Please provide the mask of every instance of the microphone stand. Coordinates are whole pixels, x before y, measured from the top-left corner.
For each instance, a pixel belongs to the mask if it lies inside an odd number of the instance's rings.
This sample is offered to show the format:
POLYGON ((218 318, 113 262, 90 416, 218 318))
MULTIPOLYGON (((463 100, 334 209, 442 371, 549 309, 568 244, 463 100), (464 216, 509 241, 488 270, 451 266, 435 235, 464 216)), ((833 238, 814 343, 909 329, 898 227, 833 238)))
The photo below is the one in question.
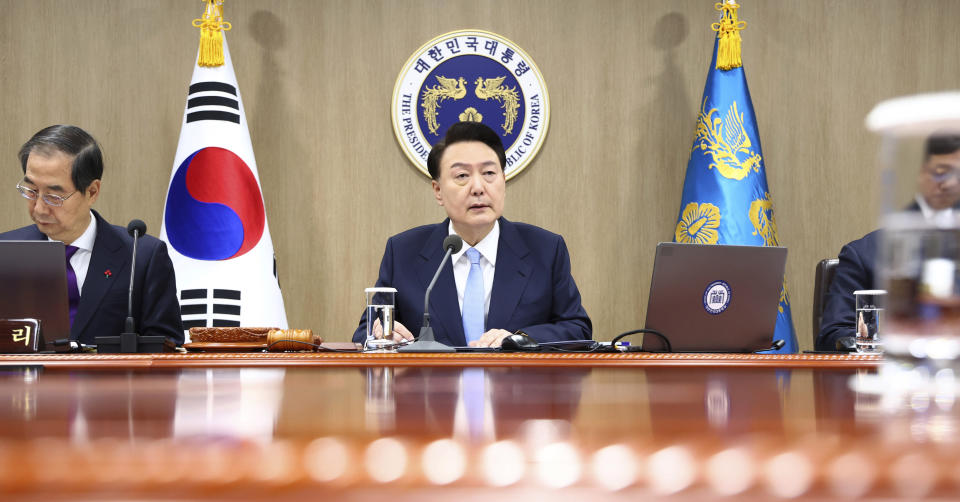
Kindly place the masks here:
POLYGON ((98 353, 146 353, 173 352, 176 347, 168 341, 166 336, 156 335, 140 336, 136 331, 136 326, 133 314, 133 295, 134 279, 136 272, 136 254, 138 238, 141 233, 145 233, 147 227, 141 220, 133 220, 128 226, 128 231, 133 238, 133 250, 130 271, 130 279, 128 293, 128 315, 125 320, 124 331, 118 336, 99 336, 95 338, 98 353))
POLYGON ((438 268, 426 290, 424 304, 425 302, 423 322, 417 341, 401 347, 397 349, 398 352, 425 353, 447 353, 456 352, 453 348, 436 341, 433 329, 430 325, 429 302, 429 297, 446 261, 454 251, 454 246, 448 245, 446 248, 446 252, 438 268))
POLYGON ((133 241, 133 255, 132 253, 130 280, 128 292, 128 315, 125 320, 125 327, 124 332, 120 334, 120 353, 134 353, 138 352, 138 341, 139 335, 136 331, 135 326, 135 322, 132 313, 132 309, 133 305, 132 300, 135 270, 136 272, 136 252, 139 232, 137 228, 132 231, 133 241))

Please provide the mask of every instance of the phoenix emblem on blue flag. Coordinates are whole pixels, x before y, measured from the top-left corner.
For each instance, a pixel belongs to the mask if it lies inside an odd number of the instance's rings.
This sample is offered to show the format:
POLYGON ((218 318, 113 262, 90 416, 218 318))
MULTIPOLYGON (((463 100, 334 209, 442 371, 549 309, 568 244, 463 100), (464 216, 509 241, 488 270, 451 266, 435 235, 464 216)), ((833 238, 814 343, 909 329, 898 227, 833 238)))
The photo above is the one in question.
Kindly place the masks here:
MULTIPOLYGON (((744 71, 740 62, 739 32, 746 24, 737 20, 736 11, 740 5, 725 2, 716 6, 723 11, 723 18, 712 27, 718 34, 698 116, 695 135, 687 167, 679 215, 675 229, 675 241, 680 243, 778 246, 779 242, 767 180, 756 119, 744 71)), ((798 350, 785 280, 783 281, 773 340, 784 340, 784 346, 776 352, 792 353, 798 350)))

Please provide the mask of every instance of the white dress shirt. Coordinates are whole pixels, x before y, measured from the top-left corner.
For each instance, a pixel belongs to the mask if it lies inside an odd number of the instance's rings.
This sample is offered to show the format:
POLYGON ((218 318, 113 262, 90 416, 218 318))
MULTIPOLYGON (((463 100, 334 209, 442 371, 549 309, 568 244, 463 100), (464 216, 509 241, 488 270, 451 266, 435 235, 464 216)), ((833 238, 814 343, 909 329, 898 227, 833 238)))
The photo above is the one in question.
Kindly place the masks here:
MULTIPOLYGON (((489 311, 490 301, 494 277, 500 230, 497 220, 492 230, 479 242, 474 247, 480 254, 480 266, 483 272, 484 292, 485 297, 484 310, 485 326, 486 324, 486 317, 489 311)), ((451 257, 459 304, 462 313, 464 293, 471 263, 465 252, 470 248, 465 244, 458 253, 454 253, 451 257)), ((450 221, 448 233, 452 234, 456 233, 450 221)))
POLYGON ((916 198, 917 203, 926 221, 931 223, 939 228, 950 228, 956 224, 953 208, 949 207, 941 210, 936 210, 929 206, 924 197, 918 194, 916 198))
MULTIPOLYGON (((70 263, 76 275, 78 290, 81 295, 86 275, 88 271, 97 232, 97 224, 96 219, 91 211, 90 216, 90 222, 84 232, 74 242, 69 244, 78 248, 74 255, 70 258, 70 263)), ((54 240, 47 237, 50 242, 54 240)))

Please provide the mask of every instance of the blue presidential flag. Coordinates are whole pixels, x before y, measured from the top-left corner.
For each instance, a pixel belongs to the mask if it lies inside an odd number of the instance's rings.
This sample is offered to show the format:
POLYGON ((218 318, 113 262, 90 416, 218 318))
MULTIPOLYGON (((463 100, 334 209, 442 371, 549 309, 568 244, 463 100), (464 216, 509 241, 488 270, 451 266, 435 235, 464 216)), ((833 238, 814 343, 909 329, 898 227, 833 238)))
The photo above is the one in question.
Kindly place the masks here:
MULTIPOLYGON (((737 19, 738 4, 728 2, 716 6, 724 12, 721 21, 712 26, 718 34, 697 120, 695 136, 687 167, 681 203, 675 233, 675 241, 683 243, 769 246, 779 246, 771 196, 767 183, 757 124, 744 71, 740 62, 740 32, 746 25, 737 19)), ((798 349, 785 280, 780 295, 779 309, 773 340, 784 340, 784 346, 776 352, 793 354, 798 349)))

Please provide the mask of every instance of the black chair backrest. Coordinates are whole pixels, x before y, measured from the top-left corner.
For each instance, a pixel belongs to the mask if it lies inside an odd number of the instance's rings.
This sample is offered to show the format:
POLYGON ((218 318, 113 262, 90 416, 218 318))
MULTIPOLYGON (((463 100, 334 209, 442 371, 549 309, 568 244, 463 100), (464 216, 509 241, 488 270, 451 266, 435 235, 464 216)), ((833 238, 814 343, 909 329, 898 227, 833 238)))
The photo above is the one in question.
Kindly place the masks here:
POLYGON ((834 278, 835 273, 838 262, 837 258, 821 260, 816 266, 814 290, 812 324, 812 333, 814 345, 819 334, 824 304, 826 295, 834 278))

